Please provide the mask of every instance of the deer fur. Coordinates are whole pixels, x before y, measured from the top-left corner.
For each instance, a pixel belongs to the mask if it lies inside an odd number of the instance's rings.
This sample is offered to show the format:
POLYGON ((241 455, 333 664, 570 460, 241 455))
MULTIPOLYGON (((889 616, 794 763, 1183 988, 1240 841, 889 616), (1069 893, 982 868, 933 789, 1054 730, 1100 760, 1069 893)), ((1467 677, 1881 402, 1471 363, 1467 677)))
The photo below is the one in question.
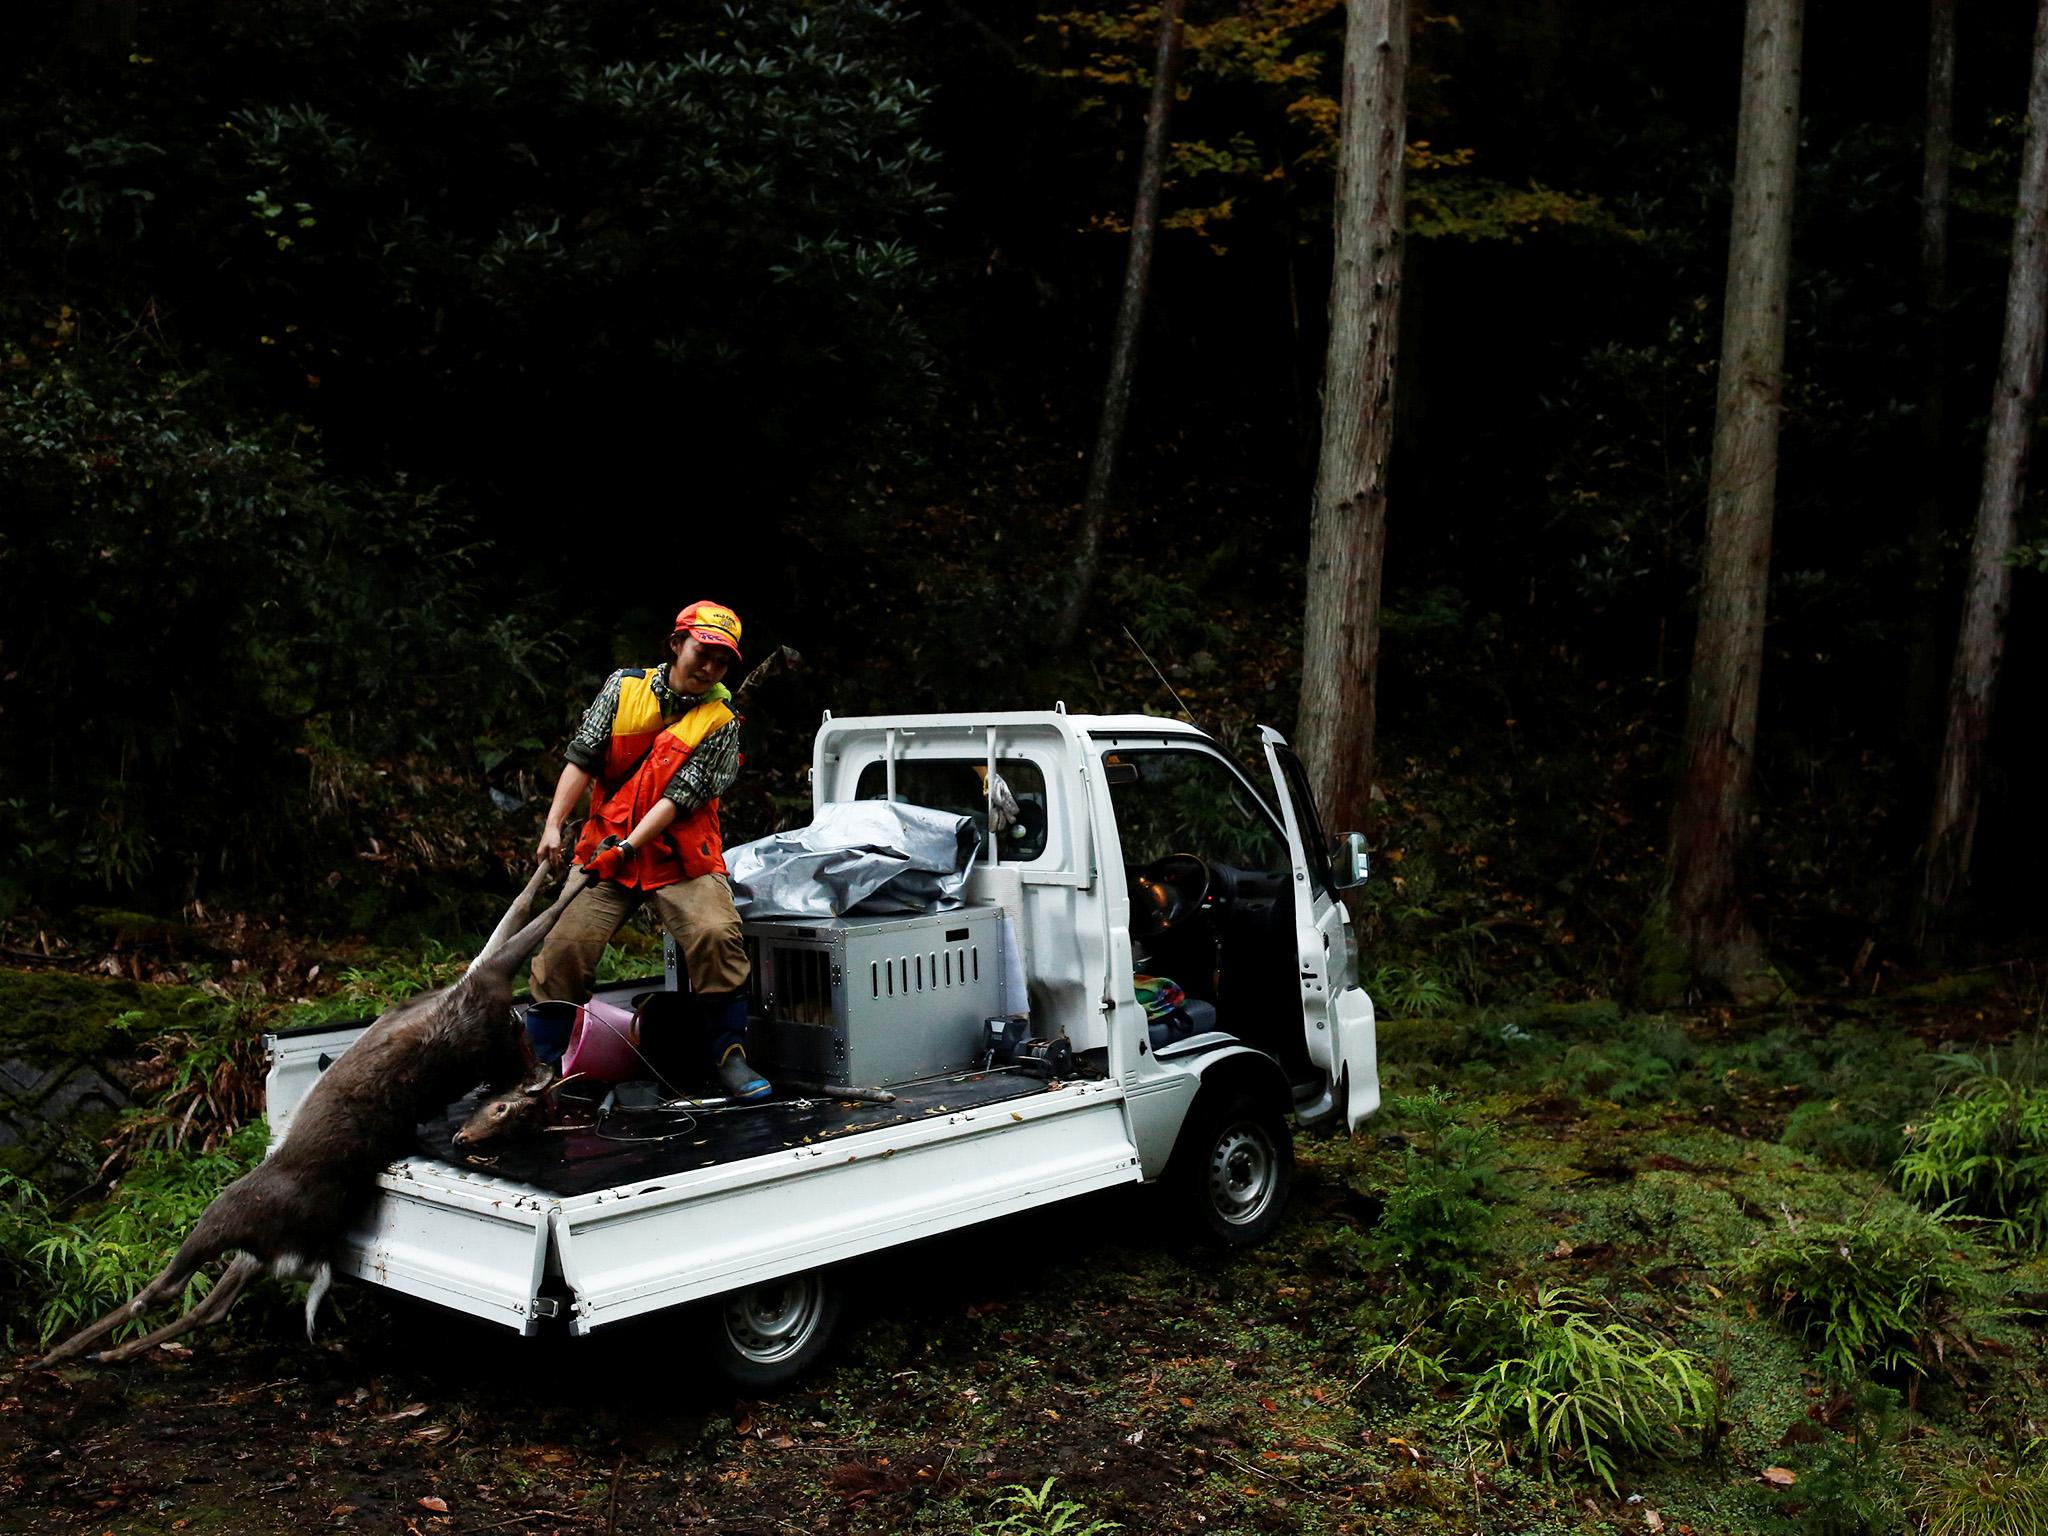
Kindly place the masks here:
POLYGON ((522 927, 515 927, 548 875, 541 865, 460 982, 413 998, 379 1017, 322 1075, 300 1103, 281 1146, 262 1164, 229 1186, 208 1206, 167 1267, 124 1304, 66 1339, 37 1363, 43 1368, 77 1356, 115 1329, 179 1294, 195 1271, 225 1251, 240 1250, 216 1284, 192 1309, 152 1333, 95 1355, 101 1361, 124 1360, 223 1316, 259 1273, 311 1281, 305 1320, 310 1342, 317 1309, 331 1281, 335 1246, 374 1195, 377 1173, 412 1147, 418 1124, 482 1081, 498 1086, 514 1081, 530 1061, 512 1010, 512 978, 588 880, 581 870, 572 870, 553 904, 522 927))

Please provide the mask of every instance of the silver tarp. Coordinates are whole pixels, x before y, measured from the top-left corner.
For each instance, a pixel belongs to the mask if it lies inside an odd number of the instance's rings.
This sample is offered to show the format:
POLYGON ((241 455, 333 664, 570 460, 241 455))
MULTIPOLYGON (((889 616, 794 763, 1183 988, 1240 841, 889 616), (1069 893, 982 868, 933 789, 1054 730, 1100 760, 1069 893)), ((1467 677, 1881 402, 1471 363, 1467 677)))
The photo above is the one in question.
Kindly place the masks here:
POLYGON ((743 918, 821 918, 857 913, 923 912, 958 907, 978 844, 975 822, 969 817, 902 803, 874 800, 826 804, 808 827, 775 834, 725 851, 735 906, 743 918))

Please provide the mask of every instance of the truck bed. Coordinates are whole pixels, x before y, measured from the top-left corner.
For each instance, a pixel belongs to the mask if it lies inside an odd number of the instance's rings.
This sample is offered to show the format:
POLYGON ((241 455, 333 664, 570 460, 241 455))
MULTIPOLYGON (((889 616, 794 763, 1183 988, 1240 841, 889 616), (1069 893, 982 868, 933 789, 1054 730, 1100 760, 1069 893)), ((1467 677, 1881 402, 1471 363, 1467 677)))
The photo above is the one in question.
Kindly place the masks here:
POLYGON ((562 1197, 583 1195, 806 1146, 1049 1092, 1050 1084, 1009 1069, 895 1087, 896 1101, 888 1105, 785 1095, 761 1104, 687 1112, 615 1109, 602 1124, 595 1123, 596 1095, 578 1100, 566 1089, 561 1100, 565 1120, 583 1121, 472 1154, 454 1145, 451 1137, 475 1105, 475 1095, 451 1107, 447 1115, 420 1127, 420 1152, 456 1167, 488 1171, 489 1175, 562 1197))
MULTIPOLYGON (((470 1155, 451 1144, 469 1101, 420 1127, 414 1151, 378 1175, 379 1194, 339 1247, 338 1272, 531 1334, 559 1318, 572 1333, 843 1260, 882 1248, 1144 1177, 1117 1080, 1084 1078, 1056 1083, 1004 1071, 960 1074, 896 1087, 896 1102, 883 1105, 787 1091, 763 1106, 697 1111, 685 1121, 654 1110, 616 1111, 599 1127, 588 1099, 580 1124, 470 1155)), ((365 1020, 273 1035, 268 1098, 274 1147, 311 1084, 363 1031, 365 1020)), ((651 984, 633 981, 599 993, 626 998, 651 984)))

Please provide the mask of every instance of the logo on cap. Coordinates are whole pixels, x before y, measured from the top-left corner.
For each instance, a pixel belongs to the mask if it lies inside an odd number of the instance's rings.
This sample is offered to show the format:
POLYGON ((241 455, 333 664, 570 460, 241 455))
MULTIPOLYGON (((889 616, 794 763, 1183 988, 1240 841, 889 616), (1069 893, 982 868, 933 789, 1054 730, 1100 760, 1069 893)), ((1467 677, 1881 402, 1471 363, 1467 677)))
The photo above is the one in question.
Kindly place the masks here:
POLYGON ((676 633, 687 632, 702 642, 727 648, 738 657, 742 626, 738 615, 727 607, 707 601, 700 601, 685 608, 676 617, 676 633))

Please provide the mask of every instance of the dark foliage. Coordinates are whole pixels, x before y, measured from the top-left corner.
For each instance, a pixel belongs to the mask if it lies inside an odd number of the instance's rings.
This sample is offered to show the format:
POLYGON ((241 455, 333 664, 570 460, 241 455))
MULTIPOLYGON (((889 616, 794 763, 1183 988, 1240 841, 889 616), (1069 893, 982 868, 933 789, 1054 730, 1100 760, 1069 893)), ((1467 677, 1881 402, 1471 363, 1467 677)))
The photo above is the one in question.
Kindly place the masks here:
MULTIPOLYGON (((1206 723, 1290 722, 1328 254, 1337 5, 1193 5, 1152 304, 1091 649, 1050 658, 1041 639, 1101 379, 1144 91, 1145 10, 815 0, 675 9, 525 0, 485 12, 432 0, 219 0, 175 12, 121 0, 31 0, 0 17, 14 84, 0 110, 0 583, 0 826, 26 849, 5 899, 61 904, 90 882, 184 896, 222 883, 306 891, 351 856, 453 867, 527 834, 481 799, 488 782, 525 799, 590 680, 648 651, 681 601, 714 593, 813 664, 759 713, 741 820, 784 816, 816 707, 1172 706, 1122 634, 1128 625, 1206 723)), ((1732 153, 1737 20, 1711 7, 1481 4, 1424 15, 1416 41, 1410 242, 1382 672, 1389 835, 1493 863, 1436 873, 1476 975, 1508 922, 1568 978, 1576 944, 1622 944, 1651 867, 1690 635, 1732 153)), ((1919 830, 1934 722, 1909 715, 1909 615, 1931 601, 1944 651, 2000 307, 2028 17, 2012 7, 1962 17, 1945 452, 1924 465, 1915 426, 1930 321, 1916 309, 1920 49, 1863 42, 1920 38, 1922 8, 1817 0, 1811 11, 1756 866, 1774 941, 1823 978, 1847 973, 1891 920, 1919 830), (1916 500, 1938 486, 1948 531, 1934 566, 1912 554, 1916 500)), ((2022 576, 1978 871, 1984 933, 2025 925, 2048 832, 2023 793, 2042 661, 2037 553, 2022 576)), ((1382 915, 1422 905, 1383 886, 1382 915)))

